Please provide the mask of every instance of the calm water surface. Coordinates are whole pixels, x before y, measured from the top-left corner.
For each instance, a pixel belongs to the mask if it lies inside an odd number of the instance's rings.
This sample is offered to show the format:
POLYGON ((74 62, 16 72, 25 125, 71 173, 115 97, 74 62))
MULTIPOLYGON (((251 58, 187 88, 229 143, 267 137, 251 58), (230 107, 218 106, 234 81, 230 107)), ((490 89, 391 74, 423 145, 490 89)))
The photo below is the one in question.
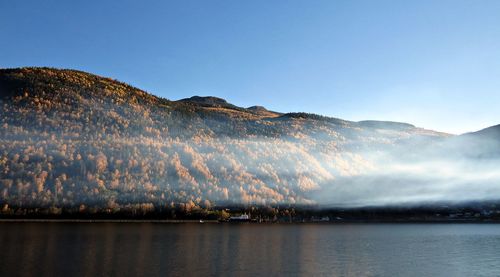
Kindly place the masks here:
POLYGON ((500 225, 450 224, 402 224, 296 225, 165 224, 143 223, 0 223, 0 276, 142 276, 146 275, 163 276, 276 276, 280 275, 301 276, 500 276, 500 225))

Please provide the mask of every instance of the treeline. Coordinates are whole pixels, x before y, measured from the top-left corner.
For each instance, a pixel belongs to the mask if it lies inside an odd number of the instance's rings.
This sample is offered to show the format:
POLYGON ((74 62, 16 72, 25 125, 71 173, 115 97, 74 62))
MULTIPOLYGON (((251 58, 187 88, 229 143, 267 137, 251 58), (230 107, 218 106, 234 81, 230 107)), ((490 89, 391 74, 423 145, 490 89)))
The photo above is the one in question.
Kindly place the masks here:
POLYGON ((64 207, 60 208, 54 207, 11 207, 4 205, 0 212, 0 219, 46 219, 97 220, 101 219, 114 220, 171 220, 182 221, 215 220, 227 222, 231 216, 239 216, 245 214, 250 217, 249 222, 260 223, 354 223, 387 222, 500 222, 500 202, 490 202, 479 205, 473 205, 466 203, 454 206, 432 205, 414 207, 402 206, 368 207, 358 208, 322 208, 318 206, 290 206, 284 207, 231 205, 207 208, 198 207, 189 209, 182 205, 170 206, 154 206, 149 203, 130 204, 119 210, 115 210, 98 206, 64 207))

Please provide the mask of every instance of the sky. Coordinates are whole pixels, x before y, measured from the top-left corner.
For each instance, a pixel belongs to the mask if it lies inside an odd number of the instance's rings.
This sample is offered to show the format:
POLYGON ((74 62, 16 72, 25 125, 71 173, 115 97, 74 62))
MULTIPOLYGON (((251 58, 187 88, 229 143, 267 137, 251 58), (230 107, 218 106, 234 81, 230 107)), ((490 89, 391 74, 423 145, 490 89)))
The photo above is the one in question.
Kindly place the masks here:
POLYGON ((233 1, 54 1, 0 1, 0 67, 44 66, 77 69, 120 80, 162 97, 175 100, 196 95, 221 97, 238 106, 262 105, 269 109, 283 112, 302 111, 353 120, 375 119, 408 122, 420 127, 458 134, 500 124, 500 1, 444 0, 378 1, 320 1, 233 1))

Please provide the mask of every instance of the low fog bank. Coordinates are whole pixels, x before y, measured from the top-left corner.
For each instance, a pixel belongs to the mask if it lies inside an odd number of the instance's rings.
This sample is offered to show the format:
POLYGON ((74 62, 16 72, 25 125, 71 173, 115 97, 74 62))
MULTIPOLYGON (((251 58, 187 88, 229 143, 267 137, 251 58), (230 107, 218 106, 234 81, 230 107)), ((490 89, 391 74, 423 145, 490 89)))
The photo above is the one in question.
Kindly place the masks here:
POLYGON ((357 152, 371 165, 370 169, 358 174, 336 178, 334 182, 322 185, 321 189, 311 194, 311 198, 325 206, 352 207, 375 206, 391 206, 395 205, 408 206, 430 203, 485 201, 500 199, 500 137, 497 136, 498 130, 489 130, 458 136, 448 137, 437 140, 419 139, 419 143, 401 146, 390 147, 385 150, 357 152))
POLYGON ((322 206, 343 207, 349 207, 409 205, 409 206, 428 203, 464 202, 494 200, 500 199, 500 173, 498 169, 498 161, 479 162, 475 161, 450 161, 444 161, 414 164, 397 164, 390 166, 382 166, 373 171, 354 176, 338 178, 329 185, 325 184, 322 188, 311 194, 311 198, 322 206))

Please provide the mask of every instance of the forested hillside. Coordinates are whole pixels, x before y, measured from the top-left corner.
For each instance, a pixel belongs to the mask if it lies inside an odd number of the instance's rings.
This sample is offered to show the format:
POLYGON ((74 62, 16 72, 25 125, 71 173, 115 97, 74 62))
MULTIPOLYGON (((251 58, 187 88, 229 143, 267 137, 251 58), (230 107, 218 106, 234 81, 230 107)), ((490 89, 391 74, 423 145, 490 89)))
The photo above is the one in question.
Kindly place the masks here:
POLYGON ((0 69, 0 203, 4 213, 11 213, 20 208, 42 208, 58 214, 63 208, 85 212, 137 210, 144 212, 172 208, 188 212, 194 209, 207 209, 235 204, 264 206, 317 204, 316 194, 324 190, 335 193, 338 180, 378 169, 381 155, 404 152, 410 160, 415 151, 449 135, 414 127, 410 124, 372 121, 355 122, 303 113, 282 114, 257 106, 243 109, 216 97, 196 97, 175 101, 160 98, 121 82, 78 71, 45 68, 0 69))

